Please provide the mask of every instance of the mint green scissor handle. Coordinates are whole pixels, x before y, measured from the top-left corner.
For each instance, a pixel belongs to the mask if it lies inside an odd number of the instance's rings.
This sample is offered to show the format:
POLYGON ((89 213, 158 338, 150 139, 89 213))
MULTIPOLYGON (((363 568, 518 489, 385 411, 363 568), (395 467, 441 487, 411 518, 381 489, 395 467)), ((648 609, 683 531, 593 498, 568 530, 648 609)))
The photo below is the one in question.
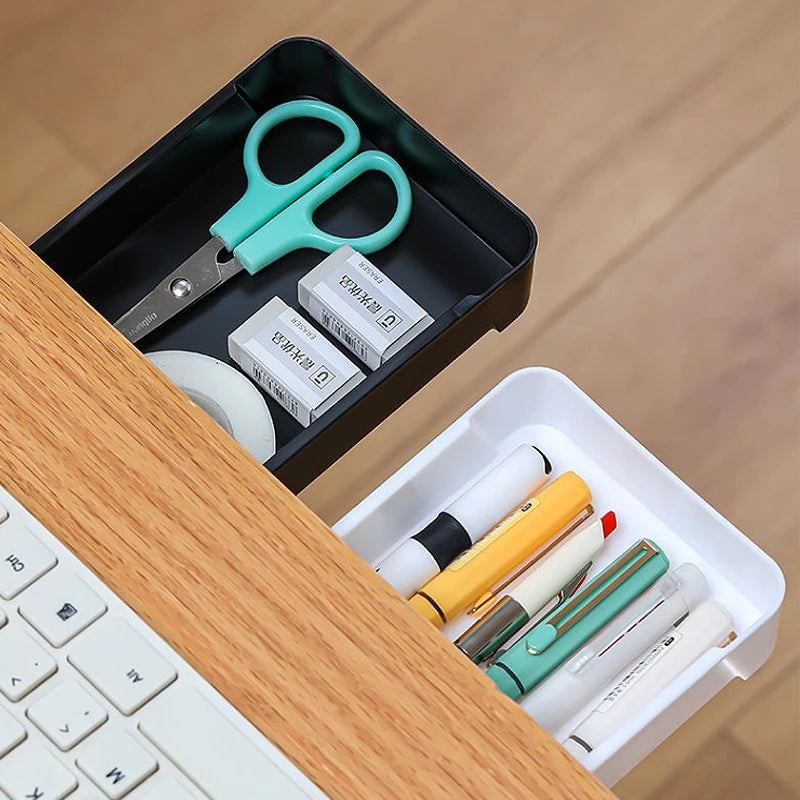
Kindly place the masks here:
POLYGON ((233 253, 251 275, 256 273, 282 256, 297 249, 310 248, 331 252, 346 243, 363 254, 368 254, 386 246, 402 232, 410 216, 411 204, 411 191, 408 179, 399 164, 391 156, 379 151, 371 150, 360 153, 285 208, 236 247, 233 253), (397 206, 391 219, 378 231, 359 237, 340 237, 319 229, 312 220, 316 209, 359 176, 370 171, 378 171, 387 175, 394 185, 397 196, 397 206))
POLYGON ((248 183, 245 193, 210 229, 211 235, 219 238, 230 251, 266 222, 329 175, 358 152, 360 145, 360 133, 354 121, 343 111, 329 104, 314 100, 297 100, 284 103, 269 110, 256 121, 249 132, 244 145, 243 160, 248 183), (276 184, 265 177, 259 164, 258 154, 260 145, 269 131, 281 123, 296 118, 314 118, 331 123, 343 133, 343 141, 335 150, 292 182, 285 184, 276 184))

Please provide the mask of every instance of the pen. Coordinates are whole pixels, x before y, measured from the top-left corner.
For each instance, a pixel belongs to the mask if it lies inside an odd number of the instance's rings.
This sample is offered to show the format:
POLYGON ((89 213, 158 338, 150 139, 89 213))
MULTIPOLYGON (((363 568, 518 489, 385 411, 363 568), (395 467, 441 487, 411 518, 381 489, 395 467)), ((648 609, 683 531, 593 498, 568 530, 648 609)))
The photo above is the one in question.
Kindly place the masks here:
POLYGON ((668 569, 668 559, 654 542, 643 539, 628 549, 577 593, 556 608, 513 645, 499 655, 486 672, 504 693, 515 699, 530 691, 590 638, 641 594, 668 569))
POLYGON ((401 594, 408 598, 484 535, 495 524, 545 483, 552 469, 550 462, 538 447, 526 444, 519 447, 474 483, 435 517, 429 524, 390 553, 376 568, 380 575, 401 594))
POLYGON ((667 633, 654 645, 643 652, 608 692, 597 706, 572 732, 563 745, 566 750, 581 761, 705 652, 716 646, 725 646, 736 637, 731 616, 725 607, 713 600, 706 600, 667 633))
POLYGON ((623 618, 615 619, 594 637, 568 661, 532 691, 523 701, 523 707, 545 729, 553 734, 622 671, 637 655, 650 646, 667 631, 686 617, 708 594, 708 584, 702 573, 694 564, 684 563, 660 579, 628 607, 623 618))
POLYGON ((615 512, 608 512, 600 519, 585 526, 573 534, 529 569, 524 579, 512 589, 471 627, 454 642, 476 664, 490 657, 516 633, 524 627, 548 602, 561 593, 569 597, 577 588, 601 550, 605 540, 617 526, 615 512))
POLYGON ((573 472, 566 472, 547 486, 419 590, 409 602, 437 627, 454 618, 551 538, 591 502, 591 492, 583 479, 573 472))

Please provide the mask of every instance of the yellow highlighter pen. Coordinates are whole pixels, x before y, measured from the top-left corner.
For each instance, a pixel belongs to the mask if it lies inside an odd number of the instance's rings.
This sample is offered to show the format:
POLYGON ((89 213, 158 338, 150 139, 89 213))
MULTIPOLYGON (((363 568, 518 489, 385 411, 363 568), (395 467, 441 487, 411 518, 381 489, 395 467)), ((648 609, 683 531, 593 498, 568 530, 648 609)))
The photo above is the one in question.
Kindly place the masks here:
POLYGON ((589 487, 576 473, 568 471, 552 482, 420 589, 408 602, 438 627, 451 620, 466 609, 518 565, 530 556, 590 504, 592 497, 589 487))

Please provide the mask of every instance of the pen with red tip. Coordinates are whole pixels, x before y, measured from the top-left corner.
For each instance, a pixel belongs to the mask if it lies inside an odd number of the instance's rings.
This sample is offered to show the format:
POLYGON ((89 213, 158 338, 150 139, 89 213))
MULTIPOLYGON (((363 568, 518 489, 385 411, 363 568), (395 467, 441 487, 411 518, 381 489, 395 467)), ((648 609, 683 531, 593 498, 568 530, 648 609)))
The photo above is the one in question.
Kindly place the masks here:
POLYGON ((615 530, 617 524, 615 512, 609 511, 599 519, 581 528, 532 565, 524 578, 459 638, 455 643, 472 661, 479 663, 489 658, 552 601, 569 596, 580 586, 604 544, 605 539, 615 530))

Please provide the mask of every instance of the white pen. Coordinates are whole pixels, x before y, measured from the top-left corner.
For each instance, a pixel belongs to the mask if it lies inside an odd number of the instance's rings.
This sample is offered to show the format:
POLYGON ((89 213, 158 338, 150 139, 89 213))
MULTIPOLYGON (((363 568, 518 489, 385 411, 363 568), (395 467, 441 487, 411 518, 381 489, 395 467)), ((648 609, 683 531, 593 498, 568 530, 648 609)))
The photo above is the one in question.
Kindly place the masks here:
POLYGON ((702 655, 713 647, 725 645, 735 638, 731 616, 725 607, 713 600, 705 600, 679 624, 675 626, 636 659, 609 690, 592 712, 574 729, 562 746, 581 761, 702 655))
POLYGON ((424 528, 395 549, 376 568, 379 574, 402 595, 408 598, 486 534, 500 520, 522 503, 546 482, 552 469, 550 462, 537 447, 525 444, 517 448, 508 456, 474 483, 424 528))
MULTIPOLYGON (((612 510, 594 522, 581 528, 532 565, 523 580, 506 593, 491 609, 454 642, 476 664, 490 657, 552 600, 558 596, 568 596, 577 589, 602 548, 605 540, 616 529, 616 516, 612 510)), ((477 608, 484 604, 480 599, 477 608)))
POLYGON ((522 706, 547 732, 554 733, 611 681, 639 654, 680 621, 708 596, 708 584, 702 573, 694 564, 684 563, 660 579, 626 609, 625 613, 607 625, 568 661, 524 698, 522 706))

